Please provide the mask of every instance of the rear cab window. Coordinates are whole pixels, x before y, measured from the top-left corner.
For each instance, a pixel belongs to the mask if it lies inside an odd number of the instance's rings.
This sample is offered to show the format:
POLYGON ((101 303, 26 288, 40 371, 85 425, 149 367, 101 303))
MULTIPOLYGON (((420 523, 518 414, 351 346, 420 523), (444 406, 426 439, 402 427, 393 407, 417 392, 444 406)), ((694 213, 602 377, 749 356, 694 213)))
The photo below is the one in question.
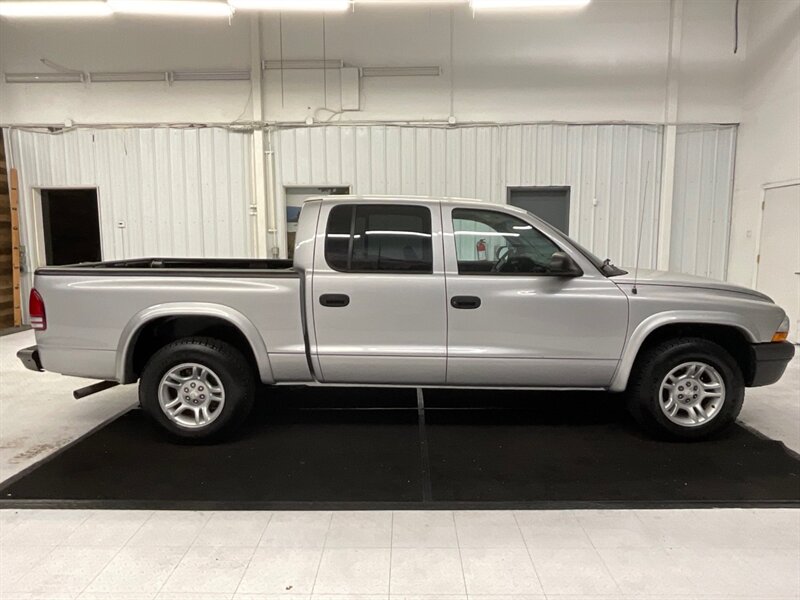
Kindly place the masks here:
POLYGON ((431 274, 433 270, 431 212, 427 207, 410 205, 378 204, 343 204, 334 207, 329 214, 325 240, 325 258, 330 267, 338 271, 364 273, 402 273, 431 274))

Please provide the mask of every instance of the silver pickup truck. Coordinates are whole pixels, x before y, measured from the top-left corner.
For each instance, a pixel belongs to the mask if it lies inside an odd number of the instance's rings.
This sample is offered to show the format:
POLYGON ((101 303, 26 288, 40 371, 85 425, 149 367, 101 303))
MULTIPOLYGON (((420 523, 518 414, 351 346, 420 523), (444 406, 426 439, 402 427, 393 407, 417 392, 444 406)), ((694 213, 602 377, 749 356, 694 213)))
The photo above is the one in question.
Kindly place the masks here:
POLYGON ((217 439, 233 430, 249 414, 259 384, 336 384, 544 389, 595 389, 626 393, 629 409, 641 424, 657 435, 698 440, 731 425, 741 409, 745 387, 771 384, 780 378, 795 349, 786 339, 790 323, 784 311, 763 294, 732 284, 665 272, 624 270, 596 257, 557 230, 522 209, 467 200, 336 196, 313 198, 305 203, 298 224, 293 260, 148 258, 38 269, 28 308, 38 344, 18 353, 28 368, 124 383, 139 382, 140 403, 159 424, 181 438, 217 439))

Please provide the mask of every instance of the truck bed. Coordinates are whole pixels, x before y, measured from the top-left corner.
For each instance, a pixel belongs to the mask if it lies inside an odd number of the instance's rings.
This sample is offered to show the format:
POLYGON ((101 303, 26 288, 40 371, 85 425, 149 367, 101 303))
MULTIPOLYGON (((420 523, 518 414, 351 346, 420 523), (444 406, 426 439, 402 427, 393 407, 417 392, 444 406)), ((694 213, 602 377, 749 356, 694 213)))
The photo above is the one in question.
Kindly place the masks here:
POLYGON ((96 273, 138 276, 145 275, 150 276, 161 274, 172 276, 188 275, 199 276, 233 276, 242 275, 295 276, 296 272, 293 268, 293 261, 282 259, 218 258, 169 258, 153 257, 111 261, 81 263, 68 265, 43 267, 37 270, 37 274, 46 275, 71 274, 89 274, 96 273))
POLYGON ((301 277, 290 261, 240 258, 139 258, 39 268, 35 274, 34 283, 46 306, 47 328, 36 333, 43 368, 63 374, 128 382, 125 352, 141 328, 157 319, 163 320, 200 314, 232 323, 252 342, 252 351, 262 370, 262 381, 278 378, 292 380, 309 376, 302 325, 301 302, 301 277))

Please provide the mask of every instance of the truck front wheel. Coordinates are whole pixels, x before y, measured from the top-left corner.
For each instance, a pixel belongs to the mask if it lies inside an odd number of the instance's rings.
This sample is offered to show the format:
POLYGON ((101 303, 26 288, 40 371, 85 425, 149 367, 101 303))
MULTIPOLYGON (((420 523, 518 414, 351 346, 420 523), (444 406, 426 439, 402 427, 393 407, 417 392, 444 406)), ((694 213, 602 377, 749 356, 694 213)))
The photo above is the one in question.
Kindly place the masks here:
POLYGON ((740 413, 744 397, 744 382, 741 370, 731 355, 719 344, 700 338, 681 338, 663 342, 645 351, 637 360, 628 385, 627 400, 629 410, 635 419, 646 429, 659 437, 682 440, 697 440, 710 437, 731 425, 740 413))
POLYGON ((170 343, 156 352, 144 367, 139 386, 140 404, 157 423, 178 438, 193 441, 217 441, 229 434, 241 423, 251 410, 255 393, 255 382, 251 367, 241 352, 229 344, 212 338, 192 337, 170 343))

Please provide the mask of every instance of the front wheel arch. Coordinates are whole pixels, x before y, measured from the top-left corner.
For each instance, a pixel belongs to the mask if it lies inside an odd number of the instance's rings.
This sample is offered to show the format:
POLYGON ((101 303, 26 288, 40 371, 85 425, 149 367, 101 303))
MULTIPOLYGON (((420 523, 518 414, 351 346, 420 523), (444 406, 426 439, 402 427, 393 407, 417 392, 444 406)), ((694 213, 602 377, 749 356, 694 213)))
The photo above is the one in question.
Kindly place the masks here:
POLYGON ((751 346, 754 341, 752 334, 741 326, 728 323, 710 323, 706 321, 669 321, 653 327, 643 335, 640 341, 636 339, 635 331, 625 348, 618 367, 609 387, 611 392, 624 392, 628 387, 637 363, 651 348, 670 340, 689 337, 703 339, 720 345, 732 355, 743 374, 746 386, 750 383, 754 374, 755 364, 751 346))

